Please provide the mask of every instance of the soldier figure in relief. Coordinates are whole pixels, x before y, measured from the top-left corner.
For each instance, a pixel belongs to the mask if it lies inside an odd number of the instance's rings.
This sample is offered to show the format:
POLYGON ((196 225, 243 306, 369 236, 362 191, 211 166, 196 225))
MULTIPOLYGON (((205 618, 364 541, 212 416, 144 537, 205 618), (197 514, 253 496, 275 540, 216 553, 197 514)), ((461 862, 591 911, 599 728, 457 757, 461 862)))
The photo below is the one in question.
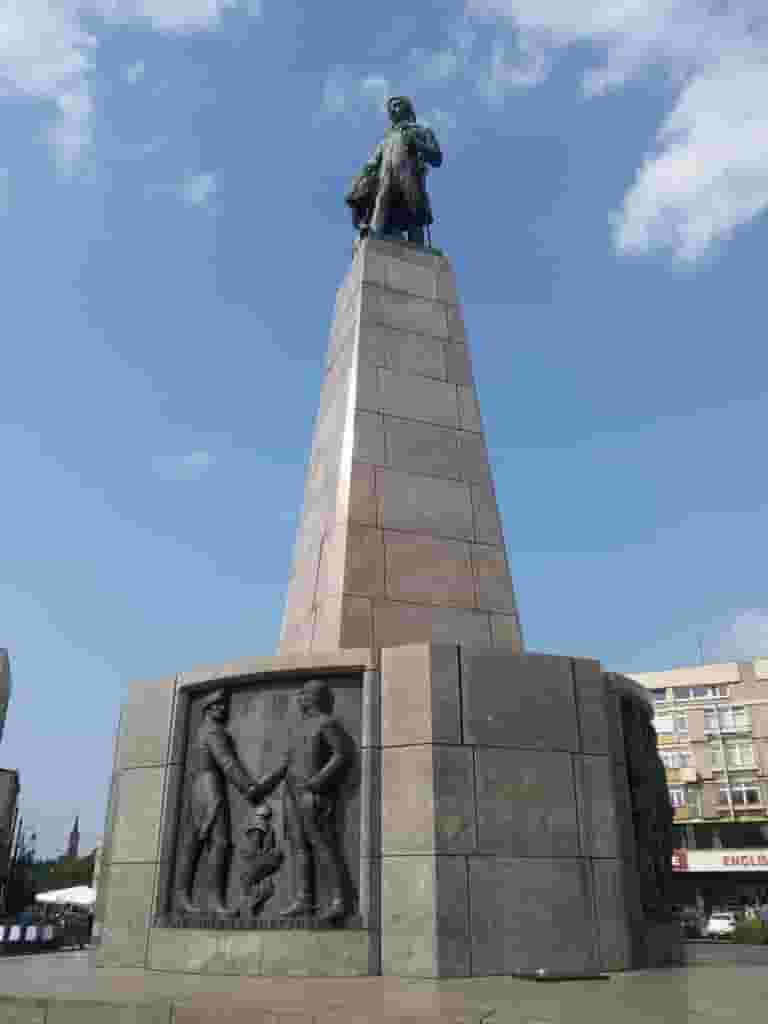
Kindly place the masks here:
POLYGON ((232 854, 231 828, 226 783, 230 781, 252 804, 258 804, 280 784, 287 771, 287 758, 276 770, 257 781, 251 777, 238 758, 231 737, 225 727, 229 714, 229 699, 224 689, 209 693, 202 704, 203 720, 198 730, 193 755, 197 770, 193 780, 189 807, 192 826, 180 851, 176 890, 176 907, 184 913, 201 914, 201 908, 193 902, 193 888, 200 860, 204 850, 208 853, 212 869, 211 902, 214 914, 234 917, 239 911, 226 906, 227 885, 232 854))
POLYGON ((340 787, 351 761, 351 741, 343 726, 333 714, 333 695, 328 685, 320 680, 312 680, 306 683, 298 695, 298 702, 302 717, 299 727, 292 738, 284 789, 284 821, 295 864, 297 889, 295 901, 280 913, 284 917, 310 915, 316 910, 315 895, 316 869, 319 864, 324 866, 331 885, 330 902, 318 919, 323 923, 334 923, 343 919, 350 911, 345 894, 346 870, 336 834, 335 815, 340 787))

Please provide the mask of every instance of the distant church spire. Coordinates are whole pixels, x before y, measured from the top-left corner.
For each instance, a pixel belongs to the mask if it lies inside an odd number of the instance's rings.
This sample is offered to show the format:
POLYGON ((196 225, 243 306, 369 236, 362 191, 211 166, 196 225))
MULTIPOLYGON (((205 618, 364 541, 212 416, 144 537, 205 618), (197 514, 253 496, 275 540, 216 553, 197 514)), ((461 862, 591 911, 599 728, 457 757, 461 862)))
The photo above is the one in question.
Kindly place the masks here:
POLYGON ((74 858, 78 857, 79 851, 80 832, 79 831, 79 815, 77 815, 75 819, 74 824, 69 836, 67 852, 67 856, 74 858))

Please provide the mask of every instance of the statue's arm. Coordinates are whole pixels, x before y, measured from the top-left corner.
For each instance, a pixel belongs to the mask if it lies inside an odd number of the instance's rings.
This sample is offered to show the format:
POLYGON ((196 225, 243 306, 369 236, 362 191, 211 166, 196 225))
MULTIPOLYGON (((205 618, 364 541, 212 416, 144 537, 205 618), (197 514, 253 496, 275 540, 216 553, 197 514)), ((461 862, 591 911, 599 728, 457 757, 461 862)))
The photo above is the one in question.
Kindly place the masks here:
POLYGON ((419 137, 417 141, 417 147, 420 155, 424 161, 434 167, 440 167, 443 160, 443 155, 439 143, 435 134, 431 129, 427 128, 419 132, 419 137))
POLYGON ((256 798, 261 799, 272 791, 284 777, 287 763, 283 762, 279 768, 258 780, 253 779, 239 760, 230 736, 222 730, 210 734, 208 740, 209 749, 220 769, 225 776, 242 794, 250 799, 256 798))
POLYGON ((322 734, 332 751, 331 756, 321 769, 305 782, 306 788, 311 792, 321 793, 329 788, 348 763, 350 756, 348 750, 348 738, 344 729, 336 719, 330 719, 322 726, 322 734))

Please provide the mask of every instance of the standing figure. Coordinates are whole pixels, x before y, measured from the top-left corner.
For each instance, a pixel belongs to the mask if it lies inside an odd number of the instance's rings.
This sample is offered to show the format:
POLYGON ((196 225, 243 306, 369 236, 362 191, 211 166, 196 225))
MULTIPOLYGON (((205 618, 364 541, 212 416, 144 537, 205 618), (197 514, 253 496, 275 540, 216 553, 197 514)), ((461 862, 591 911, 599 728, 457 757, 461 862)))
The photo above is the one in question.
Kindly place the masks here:
POLYGON ((316 870, 319 864, 325 868, 331 885, 331 901, 318 919, 325 924, 342 920, 350 912, 345 894, 346 869, 339 846, 335 820, 340 786, 352 759, 351 739, 340 722, 332 715, 334 699, 329 686, 321 680, 311 680, 304 685, 297 698, 302 720, 292 739, 284 790, 284 821, 296 869, 297 890, 294 902, 280 913, 282 917, 302 916, 315 912, 316 870))
POLYGON ((275 831, 271 821, 273 813, 268 803, 262 803, 250 812, 244 825, 243 833, 237 849, 242 863, 241 874, 241 882, 243 897, 241 913, 245 916, 258 914, 276 891, 271 877, 282 865, 284 858, 283 852, 277 848, 275 831))
POLYGON ((364 236, 401 238, 404 232, 409 241, 424 246, 425 228, 434 222, 425 182, 428 166, 440 167, 443 157, 437 138, 432 130, 417 123, 412 103, 407 97, 392 97, 386 102, 391 125, 372 157, 354 181, 345 201, 353 211, 353 222, 364 236))
POLYGON ((288 761, 259 781, 253 780, 238 758, 230 735, 225 726, 229 716, 229 701, 225 690, 216 690, 208 695, 202 704, 203 720, 198 730, 193 754, 197 770, 192 785, 190 804, 192 827, 180 852, 176 893, 176 905, 183 913, 198 914, 202 911, 193 901, 194 882, 203 849, 207 850, 212 870, 211 888, 212 908, 217 915, 233 916, 239 912, 226 907, 227 885, 232 852, 229 807, 226 789, 228 780, 252 803, 258 804, 284 779, 288 761))

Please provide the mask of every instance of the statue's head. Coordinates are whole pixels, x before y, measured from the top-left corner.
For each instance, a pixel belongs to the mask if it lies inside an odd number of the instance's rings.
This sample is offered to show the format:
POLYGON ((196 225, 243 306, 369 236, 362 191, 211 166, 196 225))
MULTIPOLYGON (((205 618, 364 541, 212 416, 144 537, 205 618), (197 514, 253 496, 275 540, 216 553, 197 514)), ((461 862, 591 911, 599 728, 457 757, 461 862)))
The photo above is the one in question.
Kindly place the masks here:
POLYGON ((213 691, 206 696, 202 703, 202 709, 204 716, 216 722, 223 723, 227 721, 229 714, 229 700, 228 695, 225 690, 220 689, 213 691))
POLYGON ((299 706, 304 714, 309 714, 313 712, 324 714, 331 714, 334 702, 333 694, 328 684, 321 680, 309 680, 302 688, 298 695, 299 706))
POLYGON ((394 125, 405 122, 416 121, 415 111, 412 102, 409 98, 401 96, 395 96, 389 98, 387 102, 387 111, 391 121, 394 125))

